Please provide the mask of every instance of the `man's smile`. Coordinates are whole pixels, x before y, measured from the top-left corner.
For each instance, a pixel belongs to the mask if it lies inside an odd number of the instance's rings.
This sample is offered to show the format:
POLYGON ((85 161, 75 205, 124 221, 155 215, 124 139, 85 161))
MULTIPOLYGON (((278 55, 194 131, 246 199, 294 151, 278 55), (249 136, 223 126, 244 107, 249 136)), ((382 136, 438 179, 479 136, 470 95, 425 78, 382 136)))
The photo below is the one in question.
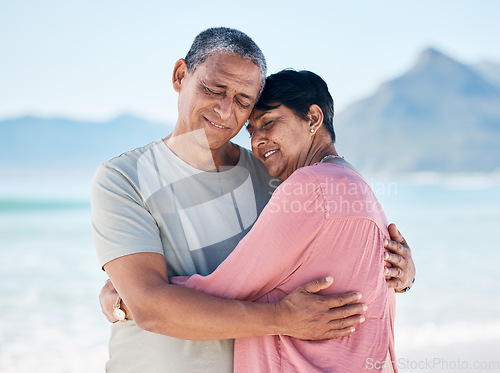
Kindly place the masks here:
POLYGON ((205 117, 204 119, 210 124, 208 125, 210 125, 219 130, 228 130, 229 128, 213 122, 205 117))

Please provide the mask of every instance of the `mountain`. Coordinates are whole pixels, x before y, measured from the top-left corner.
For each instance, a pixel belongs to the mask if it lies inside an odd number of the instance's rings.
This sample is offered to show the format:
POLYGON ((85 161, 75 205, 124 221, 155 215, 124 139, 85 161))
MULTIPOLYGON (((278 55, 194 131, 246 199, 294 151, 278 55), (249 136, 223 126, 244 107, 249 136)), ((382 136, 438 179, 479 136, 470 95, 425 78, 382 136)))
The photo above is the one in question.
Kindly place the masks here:
MULTIPOLYGON (((172 132, 174 126, 149 122, 141 118, 130 115, 121 115, 108 122, 89 122, 60 118, 43 118, 28 116, 0 121, 0 170, 23 168, 30 170, 56 170, 79 169, 94 170, 101 163, 124 152, 141 146, 153 141, 164 137, 172 132)), ((250 140, 246 131, 242 131, 232 140, 243 146, 250 148, 250 140)))
MULTIPOLYGON (((393 174, 420 171, 451 172, 485 172, 500 171, 500 64, 484 63, 469 66, 454 59, 433 48, 428 48, 421 53, 413 67, 399 77, 382 84, 374 94, 351 105, 335 117, 338 150, 364 174, 386 173, 393 174)), ((0 121, 0 170, 10 168, 21 168, 42 170, 51 169, 66 170, 80 168, 95 169, 100 163, 121 153, 165 136, 172 131, 173 126, 152 123, 140 118, 129 115, 124 115, 107 122, 86 122, 60 118, 48 119, 30 116, 0 121)), ((243 129, 234 141, 249 148, 250 142, 247 133, 243 129)))
POLYGON ((473 67, 478 73, 488 80, 493 84, 500 88, 500 63, 486 62, 479 62, 481 63, 474 64, 473 67))
POLYGON ((171 132, 173 127, 156 123, 152 123, 131 115, 122 115, 108 122, 88 122, 57 118, 50 119, 28 116, 7 120, 0 122, 0 168, 24 167, 28 169, 65 169, 69 167, 94 169, 101 163, 128 150, 138 147, 165 136, 171 132))
POLYGON ((500 170, 500 88, 484 73, 480 73, 477 67, 469 66, 453 59, 432 47, 423 51, 412 68, 403 75, 382 84, 374 94, 349 106, 335 118, 335 125, 339 151, 363 173, 401 173, 417 171, 454 172, 488 172, 500 170))

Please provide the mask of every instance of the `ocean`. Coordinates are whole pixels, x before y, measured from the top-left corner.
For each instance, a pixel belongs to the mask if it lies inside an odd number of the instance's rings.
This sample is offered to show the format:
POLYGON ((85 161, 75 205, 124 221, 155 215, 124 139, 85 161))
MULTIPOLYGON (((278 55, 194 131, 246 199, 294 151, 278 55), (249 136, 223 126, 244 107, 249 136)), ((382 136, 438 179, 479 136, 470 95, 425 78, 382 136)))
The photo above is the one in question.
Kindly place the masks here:
MULTIPOLYGON (((500 372, 500 290, 500 245, 495 235, 500 226, 500 177, 488 175, 458 175, 450 176, 422 174, 390 179, 367 179, 382 203, 389 221, 394 222, 410 244, 417 269, 416 283, 409 293, 397 296, 396 342, 399 370, 405 372, 500 372)), ((19 173, 12 170, 1 174, 0 193, 0 313, 0 372, 10 373, 45 372, 104 372, 109 334, 109 325, 100 311, 98 293, 106 278, 99 266, 92 243, 88 194, 92 171, 19 173)))

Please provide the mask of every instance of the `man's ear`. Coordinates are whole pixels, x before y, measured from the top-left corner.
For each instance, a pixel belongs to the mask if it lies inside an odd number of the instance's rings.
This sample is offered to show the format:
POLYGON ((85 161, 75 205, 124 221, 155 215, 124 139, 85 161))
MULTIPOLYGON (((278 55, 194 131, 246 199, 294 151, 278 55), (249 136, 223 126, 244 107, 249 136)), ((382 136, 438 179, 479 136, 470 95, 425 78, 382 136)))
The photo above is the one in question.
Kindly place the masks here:
POLYGON ((310 122, 310 127, 314 134, 317 130, 318 130, 323 123, 323 119, 324 119, 323 113, 321 109, 318 105, 314 104, 310 106, 309 112, 308 114, 310 122))
POLYGON ((181 88, 182 83, 185 77, 189 74, 188 70, 187 65, 184 59, 179 59, 176 63, 174 67, 172 78, 173 87, 175 91, 179 93, 181 88))

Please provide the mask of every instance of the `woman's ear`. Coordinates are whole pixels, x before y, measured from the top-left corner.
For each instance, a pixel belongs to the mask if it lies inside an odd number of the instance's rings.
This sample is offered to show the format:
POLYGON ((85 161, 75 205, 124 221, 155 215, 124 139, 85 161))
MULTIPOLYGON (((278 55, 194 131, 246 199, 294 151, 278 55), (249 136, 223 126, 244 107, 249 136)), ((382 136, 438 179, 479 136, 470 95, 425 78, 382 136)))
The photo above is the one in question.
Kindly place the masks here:
POLYGON ((176 63, 174 67, 172 78, 173 87, 175 91, 179 93, 181 88, 182 83, 184 79, 188 74, 188 70, 187 65, 184 59, 179 59, 176 63))
POLYGON ((318 105, 314 104, 310 106, 309 112, 308 114, 310 122, 310 130, 312 134, 315 134, 316 132, 320 127, 323 123, 323 117, 324 119, 323 113, 321 109, 318 105))

